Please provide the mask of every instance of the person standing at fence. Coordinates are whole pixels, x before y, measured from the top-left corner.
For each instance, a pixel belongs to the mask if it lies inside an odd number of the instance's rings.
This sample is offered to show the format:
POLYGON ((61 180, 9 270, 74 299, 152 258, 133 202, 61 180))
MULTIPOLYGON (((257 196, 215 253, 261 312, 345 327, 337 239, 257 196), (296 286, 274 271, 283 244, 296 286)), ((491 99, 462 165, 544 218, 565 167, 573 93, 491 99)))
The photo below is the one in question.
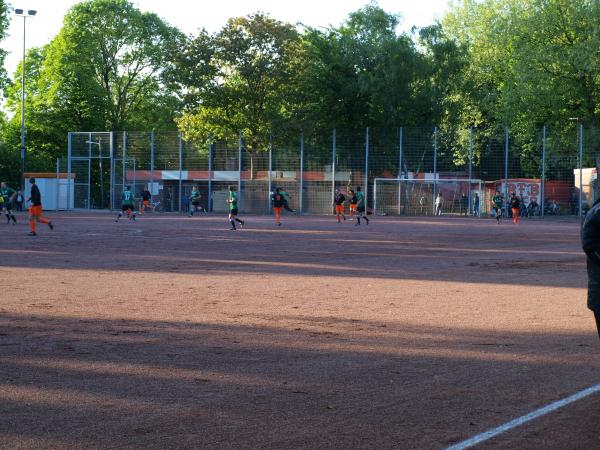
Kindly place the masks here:
POLYGON ((201 211, 202 209, 200 202, 202 197, 198 188, 198 186, 194 186, 190 195, 190 201, 191 205, 189 213, 189 216, 192 217, 196 211, 201 211))
POLYGON ((510 204, 510 205, 512 212, 513 223, 518 225, 520 210, 521 202, 519 198, 514 191, 511 195, 510 204))
POLYGON ((246 222, 238 218, 237 219, 238 211, 238 206, 237 195, 233 186, 231 184, 228 188, 229 194, 228 192, 228 197, 226 201, 229 206, 229 219, 231 226, 230 230, 236 230, 235 222, 238 222, 243 228, 246 222))
POLYGON ((480 213, 479 207, 480 205, 480 201, 478 193, 475 193, 475 195, 472 199, 472 203, 473 215, 475 217, 479 217, 480 213))
POLYGON ((363 218, 368 226, 369 220, 367 216, 365 201, 365 196, 360 186, 356 188, 357 206, 357 224, 355 225, 360 225, 361 218, 363 218))
POLYGON ((55 229, 52 223, 49 219, 42 217, 42 210, 41 193, 36 183, 35 178, 30 178, 31 190, 30 196, 28 200, 31 204, 29 211, 29 222, 31 230, 28 236, 37 236, 36 229, 36 222, 47 224, 51 230, 55 229))
POLYGON ((144 213, 146 208, 151 208, 154 212, 154 207, 151 203, 151 199, 152 197, 150 192, 147 188, 142 191, 141 196, 142 202, 141 200, 140 210, 140 214, 144 213))
POLYGON ((344 204, 346 200, 346 198, 344 194, 343 194, 341 190, 337 190, 336 193, 334 200, 335 211, 337 219, 337 224, 341 223, 341 219, 342 217, 345 222, 346 218, 344 214, 344 204))
POLYGON ((461 215, 465 215, 466 216, 468 215, 469 207, 469 200, 467 195, 463 192, 461 195, 460 202, 461 215))
POLYGON ((118 215, 115 221, 117 223, 122 216, 124 212, 130 220, 136 221, 136 216, 134 212, 134 197, 133 193, 130 189, 130 186, 125 186, 125 189, 122 194, 122 211, 118 213, 118 215))
POLYGON ((19 190, 15 199, 15 203, 17 211, 22 212, 23 210, 23 205, 25 200, 23 195, 21 191, 19 190))
POLYGON ((444 200, 442 195, 441 192, 438 192, 435 201, 435 214, 436 216, 440 216, 442 215, 444 200))
POLYGON ((276 188, 274 192, 272 193, 271 198, 272 205, 276 221, 277 226, 281 226, 281 216, 283 208, 285 201, 283 195, 281 195, 280 189, 276 188))
POLYGON ((2 211, 5 213, 8 225, 12 219, 13 224, 16 224, 16 218, 12 212, 12 205, 14 200, 16 196, 16 191, 8 186, 4 181, 0 185, 0 194, 3 198, 3 202, 2 211))
POLYGON ((588 308, 594 312, 598 333, 600 337, 600 199, 598 199, 586 215, 583 224, 581 231, 581 235, 582 247, 586 255, 587 262, 588 284, 588 289, 587 304, 588 308))
POLYGON ((495 215, 498 225, 501 221, 502 215, 502 210, 504 199, 498 190, 495 194, 492 198, 492 206, 495 213, 495 215))

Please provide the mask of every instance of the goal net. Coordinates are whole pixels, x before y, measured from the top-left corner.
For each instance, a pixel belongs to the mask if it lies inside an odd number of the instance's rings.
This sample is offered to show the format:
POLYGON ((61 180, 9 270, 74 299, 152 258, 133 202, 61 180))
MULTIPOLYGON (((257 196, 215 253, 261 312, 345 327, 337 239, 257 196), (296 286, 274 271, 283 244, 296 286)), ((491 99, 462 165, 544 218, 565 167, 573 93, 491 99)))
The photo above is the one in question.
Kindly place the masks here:
POLYGON ((480 216, 482 210, 483 194, 483 181, 478 179, 401 179, 376 178, 374 182, 373 205, 374 214, 380 215, 430 216, 435 214, 444 215, 455 215, 480 216))

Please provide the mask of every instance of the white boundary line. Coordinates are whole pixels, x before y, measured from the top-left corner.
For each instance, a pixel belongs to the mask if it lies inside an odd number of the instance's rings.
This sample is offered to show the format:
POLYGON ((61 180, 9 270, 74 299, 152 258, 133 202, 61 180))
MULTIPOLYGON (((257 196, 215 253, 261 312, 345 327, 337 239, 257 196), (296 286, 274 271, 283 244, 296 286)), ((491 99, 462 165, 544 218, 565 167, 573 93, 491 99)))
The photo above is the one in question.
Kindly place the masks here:
POLYGON ((446 450, 463 450, 474 446, 522 425, 537 418, 547 414, 584 398, 596 393, 600 392, 600 384, 596 385, 581 391, 564 399, 552 403, 546 406, 497 427, 484 432, 469 439, 458 443, 446 448, 446 450))

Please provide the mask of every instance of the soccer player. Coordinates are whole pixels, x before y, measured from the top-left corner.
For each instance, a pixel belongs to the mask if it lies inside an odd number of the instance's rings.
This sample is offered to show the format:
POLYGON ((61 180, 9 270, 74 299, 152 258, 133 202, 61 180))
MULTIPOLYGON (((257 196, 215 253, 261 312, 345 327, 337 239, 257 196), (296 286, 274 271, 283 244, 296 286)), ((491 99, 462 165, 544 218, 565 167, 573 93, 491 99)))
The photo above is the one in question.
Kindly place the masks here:
POLYGON ((115 221, 117 223, 122 216, 124 211, 130 220, 136 221, 136 216, 134 212, 134 197, 133 193, 130 189, 130 186, 125 186, 125 189, 122 194, 122 211, 118 213, 118 215, 115 221))
POLYGON ((228 198, 226 201, 230 208, 229 215, 229 220, 231 224, 230 230, 236 230, 235 222, 240 223, 242 228, 243 228, 246 222, 238 218, 237 219, 238 212, 237 199, 237 195, 233 186, 231 184, 228 188, 229 191, 228 198))
POLYGON ((283 202, 283 207, 286 211, 291 212, 295 214, 297 212, 296 211, 290 208, 289 205, 289 197, 287 193, 282 189, 280 189, 279 193, 283 196, 284 204, 283 202))
POLYGON ((190 200, 191 206, 189 214, 190 217, 192 217, 196 211, 200 210, 201 212, 202 208, 200 204, 201 197, 202 197, 198 188, 198 186, 194 186, 190 195, 190 200))
POLYGON ((141 194, 141 198, 142 200, 140 206, 140 212, 139 210, 140 215, 143 214, 146 208, 150 208, 150 209, 154 210, 154 206, 151 204, 151 200, 152 196, 149 190, 146 188, 141 194))
POLYGON ((334 199, 335 211, 337 218, 337 222, 341 224, 340 216, 345 222, 346 218, 344 214, 344 203, 346 199, 345 195, 343 194, 341 190, 336 190, 336 194, 334 199))
POLYGON ((370 220, 368 219, 365 204, 365 197, 360 186, 356 188, 357 206, 357 213, 358 211, 357 220, 357 224, 355 225, 360 225, 361 218, 363 218, 368 226, 370 220))
POLYGON ((52 222, 42 216, 42 209, 41 194, 39 188, 37 187, 35 178, 31 177, 29 181, 30 181, 31 185, 31 191, 30 196, 28 200, 31 204, 29 211, 29 222, 31 230, 28 234, 30 236, 37 236, 36 229, 36 222, 47 224, 52 231, 54 228, 52 222))
POLYGON ((512 212, 513 220, 513 224, 518 224, 521 204, 519 197, 517 196, 515 192, 514 191, 511 195, 510 204, 512 212))
POLYGON ((0 195, 3 199, 3 203, 0 211, 4 211, 7 221, 8 225, 12 219, 14 225, 17 223, 16 218, 12 212, 12 205, 14 200, 16 196, 16 191, 8 186, 4 181, 0 185, 0 195))
POLYGON ((492 198, 492 205, 495 212, 496 218, 498 225, 501 221, 502 215, 502 208, 504 199, 502 195, 501 195, 499 191, 496 191, 496 193, 492 198))
POLYGON ((285 203, 285 199, 281 192, 279 188, 276 188, 274 192, 271 197, 272 204, 277 226, 281 226, 281 216, 283 208, 285 203))
POLYGON ((349 200, 350 220, 353 220, 353 217, 357 211, 358 205, 358 197, 355 191, 349 189, 348 193, 350 198, 349 200))

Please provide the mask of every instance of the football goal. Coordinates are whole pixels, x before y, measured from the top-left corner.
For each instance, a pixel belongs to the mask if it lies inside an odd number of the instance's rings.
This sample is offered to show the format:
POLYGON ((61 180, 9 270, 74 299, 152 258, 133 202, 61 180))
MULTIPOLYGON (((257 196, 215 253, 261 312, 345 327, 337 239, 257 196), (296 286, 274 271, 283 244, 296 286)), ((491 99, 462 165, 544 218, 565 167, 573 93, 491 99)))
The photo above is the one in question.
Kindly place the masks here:
POLYGON ((375 178, 374 183, 373 200, 373 213, 377 215, 392 215, 415 216, 447 215, 480 216, 482 208, 483 194, 483 181, 479 179, 415 179, 375 178))

